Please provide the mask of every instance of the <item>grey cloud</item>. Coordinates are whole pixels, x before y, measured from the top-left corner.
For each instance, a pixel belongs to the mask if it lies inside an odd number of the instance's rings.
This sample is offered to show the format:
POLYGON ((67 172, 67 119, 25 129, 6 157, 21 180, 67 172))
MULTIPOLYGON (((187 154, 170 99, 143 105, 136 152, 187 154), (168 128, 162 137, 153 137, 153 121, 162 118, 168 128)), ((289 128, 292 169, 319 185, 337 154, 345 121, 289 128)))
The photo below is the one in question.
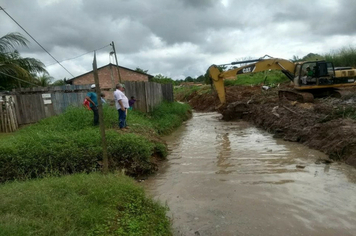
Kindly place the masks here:
POLYGON ((279 10, 275 13, 273 18, 274 22, 302 22, 311 29, 311 34, 324 36, 356 34, 356 27, 354 27, 356 19, 356 3, 352 0, 342 0, 338 1, 330 1, 333 5, 323 4, 317 5, 312 2, 302 2, 300 1, 292 3, 279 10))
POLYGON ((219 1, 213 0, 181 0, 185 6, 189 6, 197 8, 211 7, 215 5, 219 1))
MULTIPOLYGON (((267 53, 278 55, 282 52, 308 52, 308 45, 319 46, 326 50, 330 45, 322 45, 327 39, 337 35, 348 35, 352 39, 356 35, 355 19, 356 5, 353 0, 317 1, 276 0, 229 0, 230 6, 224 7, 221 1, 211 0, 100 0, 63 0, 59 1, 49 0, 26 1, 22 0, 0 0, 0 5, 4 8, 49 51, 60 61, 104 46, 114 41, 122 65, 131 68, 141 67, 152 73, 170 74, 175 77, 197 76, 204 73, 210 63, 228 62, 240 57, 255 55, 261 56, 267 53), (162 55, 174 48, 174 56, 158 57, 152 54, 158 52, 162 55), (290 49, 291 45, 303 45, 295 49, 290 49), (190 47, 196 49, 191 52, 190 47), (273 54, 273 49, 278 51, 273 54)), ((43 58, 48 62, 54 62, 33 41, 28 49, 21 49, 26 55, 43 58)), ((6 24, 0 28, 0 34, 17 31, 27 35, 0 11, 0 20, 5 20, 6 24)), ((89 60, 77 60, 78 68, 90 69, 91 54, 89 60)), ((103 54, 101 63, 105 64, 108 58, 107 54, 110 48, 98 52, 103 54)))

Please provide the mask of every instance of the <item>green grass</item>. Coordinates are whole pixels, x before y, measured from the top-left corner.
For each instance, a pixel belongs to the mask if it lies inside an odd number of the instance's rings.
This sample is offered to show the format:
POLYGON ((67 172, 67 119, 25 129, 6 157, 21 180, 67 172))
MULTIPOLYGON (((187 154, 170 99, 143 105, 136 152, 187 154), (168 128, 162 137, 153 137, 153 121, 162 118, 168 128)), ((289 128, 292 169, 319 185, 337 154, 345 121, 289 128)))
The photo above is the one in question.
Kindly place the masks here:
POLYGON ((77 236, 84 235, 170 235, 170 222, 166 215, 166 208, 146 197, 142 188, 136 185, 132 179, 121 175, 102 175, 98 173, 79 174, 57 178, 47 178, 22 182, 7 183, 0 186, 0 235, 12 235, 16 236, 25 235, 73 235, 77 236))
MULTIPOLYGON (((23 128, 13 134, 2 139, 0 143, 0 182, 17 179, 23 180, 51 175, 57 175, 96 171, 100 169, 99 163, 102 159, 102 149, 99 128, 92 126, 93 117, 92 112, 82 108, 69 108, 66 112, 58 116, 45 119, 35 124, 23 128)), ((166 153, 158 135, 170 133, 184 121, 188 118, 189 105, 177 103, 163 103, 150 114, 146 114, 136 111, 129 112, 127 121, 131 128, 129 134, 117 130, 118 116, 116 108, 108 107, 104 108, 105 125, 107 129, 108 154, 111 161, 110 165, 111 169, 125 168, 130 175, 143 175, 151 173, 155 170, 155 164, 150 160, 153 155, 164 158, 166 153)))
POLYGON ((190 109, 189 105, 185 104, 175 103, 163 103, 160 107, 160 109, 156 109, 150 114, 151 116, 152 123, 155 129, 160 135, 163 134, 167 134, 171 133, 171 132, 182 124, 182 121, 186 120, 190 117, 190 113, 186 113, 190 109))
POLYGON ((0 133, 0 140, 4 138, 10 137, 11 135, 11 133, 0 133))
POLYGON ((174 88, 174 96, 176 100, 180 101, 184 101, 186 102, 190 100, 195 94, 199 95, 207 93, 211 93, 211 85, 204 85, 202 86, 183 86, 176 88, 174 88))
POLYGON ((246 74, 237 76, 237 79, 233 80, 225 80, 224 82, 225 86, 250 85, 259 85, 263 84, 272 87, 276 86, 277 84, 286 82, 290 81, 282 72, 278 71, 269 71, 271 72, 265 71, 267 72, 261 72, 249 74, 246 74))
POLYGON ((347 66, 356 67, 356 48, 351 46, 349 47, 345 47, 330 53, 324 55, 325 60, 329 62, 333 62, 334 66, 338 67, 343 66, 347 66))
MULTIPOLYGON (((98 127, 92 127, 93 116, 91 112, 82 108, 70 108, 61 115, 45 119, 35 124, 24 127, 12 134, 0 135, 0 182, 4 182, 0 187, 0 236, 5 235, 170 235, 170 223, 165 214, 167 209, 144 195, 144 191, 134 183, 132 179, 124 176, 111 174, 103 175, 95 172, 101 171, 99 163, 102 159, 101 139, 98 127), (91 174, 77 174, 83 172, 91 174)), ((118 114, 115 108, 105 107, 104 111, 108 152, 110 159, 110 166, 112 171, 123 168, 131 175, 141 175, 151 173, 156 167, 152 160, 152 156, 163 158, 167 156, 167 146, 158 138, 162 134, 169 134, 185 120, 189 118, 190 109, 188 105, 177 103, 164 103, 154 109, 152 113, 146 114, 136 111, 130 111, 127 120, 130 127, 130 132, 117 131, 118 114)))

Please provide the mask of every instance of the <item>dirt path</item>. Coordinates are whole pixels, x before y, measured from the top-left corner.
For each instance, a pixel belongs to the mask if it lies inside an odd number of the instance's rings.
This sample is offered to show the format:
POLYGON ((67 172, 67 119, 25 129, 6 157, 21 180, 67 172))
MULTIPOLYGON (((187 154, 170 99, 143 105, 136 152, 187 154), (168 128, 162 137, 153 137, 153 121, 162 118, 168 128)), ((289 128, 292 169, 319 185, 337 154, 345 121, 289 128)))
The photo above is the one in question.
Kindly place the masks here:
POLYGON ((244 121, 226 122, 219 120, 221 115, 216 113, 194 113, 192 119, 166 139, 170 150, 168 160, 155 176, 148 179, 145 184, 151 194, 169 207, 175 235, 237 235, 272 236, 284 235, 309 235, 313 236, 352 235, 356 232, 356 199, 354 195, 356 188, 356 169, 344 164, 325 164, 326 155, 297 143, 274 139, 270 133, 261 130, 244 121))
MULTIPOLYGON (((280 100, 278 97, 278 88, 267 91, 262 90, 260 86, 235 86, 226 88, 228 106, 220 110, 223 115, 225 120, 233 120, 242 119, 250 122, 287 141, 299 142, 311 148, 324 152, 331 158, 338 161, 341 160, 348 164, 356 167, 356 123, 354 119, 350 119, 347 117, 356 116, 356 91, 352 91, 351 96, 341 99, 331 98, 315 99, 314 103, 299 103, 286 100, 280 100)), ((210 93, 194 94, 189 98, 189 103, 195 110, 202 111, 213 111, 219 103, 217 96, 210 93)))

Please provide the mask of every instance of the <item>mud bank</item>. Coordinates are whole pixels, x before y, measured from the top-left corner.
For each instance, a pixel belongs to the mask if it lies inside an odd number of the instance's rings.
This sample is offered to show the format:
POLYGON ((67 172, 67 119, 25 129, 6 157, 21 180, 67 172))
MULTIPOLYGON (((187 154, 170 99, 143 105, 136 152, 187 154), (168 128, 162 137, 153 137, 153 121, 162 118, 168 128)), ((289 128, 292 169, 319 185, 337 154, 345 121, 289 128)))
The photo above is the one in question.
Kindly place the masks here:
MULTIPOLYGON (((260 86, 235 86, 226 88, 227 100, 227 106, 218 110, 223 114, 223 120, 231 120, 242 119, 253 123, 258 127, 262 128, 285 140, 295 142, 299 142, 309 147, 323 152, 329 156, 332 160, 341 161, 356 167, 356 122, 353 118, 356 113, 356 90, 350 90, 350 95, 341 99, 333 98, 325 98, 315 99, 313 103, 300 103, 278 98, 278 87, 267 91, 262 90, 260 86)), ((215 109, 219 103, 216 95, 211 93, 192 96, 188 103, 196 110, 201 111, 211 111, 215 109)))

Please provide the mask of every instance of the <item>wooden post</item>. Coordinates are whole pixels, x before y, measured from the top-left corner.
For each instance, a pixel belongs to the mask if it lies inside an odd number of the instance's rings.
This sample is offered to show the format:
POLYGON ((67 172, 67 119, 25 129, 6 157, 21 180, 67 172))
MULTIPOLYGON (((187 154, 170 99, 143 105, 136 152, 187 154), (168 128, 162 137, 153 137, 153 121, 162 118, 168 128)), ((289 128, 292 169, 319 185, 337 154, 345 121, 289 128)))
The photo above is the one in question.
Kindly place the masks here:
POLYGON ((4 112, 5 110, 3 109, 4 99, 3 97, 3 102, 0 102, 0 122, 1 120, 0 128, 0 132, 5 132, 5 127, 4 112))
POLYGON ((97 70, 96 53, 94 50, 93 70, 95 83, 95 87, 97 96, 98 104, 99 122, 101 138, 102 139, 103 159, 103 166, 102 170, 104 174, 108 173, 108 163, 107 144, 105 132, 105 127, 103 113, 103 109, 101 99, 101 91, 99 85, 99 79, 97 70))
POLYGON ((119 82, 121 85, 122 81, 119 68, 117 57, 116 52, 115 46, 113 40, 111 44, 111 45, 113 48, 114 55, 116 63, 118 74, 119 78, 119 82))
POLYGON ((110 91, 115 91, 115 86, 116 88, 114 79, 113 75, 112 66, 110 62, 109 66, 111 79, 112 83, 112 87, 110 91))

